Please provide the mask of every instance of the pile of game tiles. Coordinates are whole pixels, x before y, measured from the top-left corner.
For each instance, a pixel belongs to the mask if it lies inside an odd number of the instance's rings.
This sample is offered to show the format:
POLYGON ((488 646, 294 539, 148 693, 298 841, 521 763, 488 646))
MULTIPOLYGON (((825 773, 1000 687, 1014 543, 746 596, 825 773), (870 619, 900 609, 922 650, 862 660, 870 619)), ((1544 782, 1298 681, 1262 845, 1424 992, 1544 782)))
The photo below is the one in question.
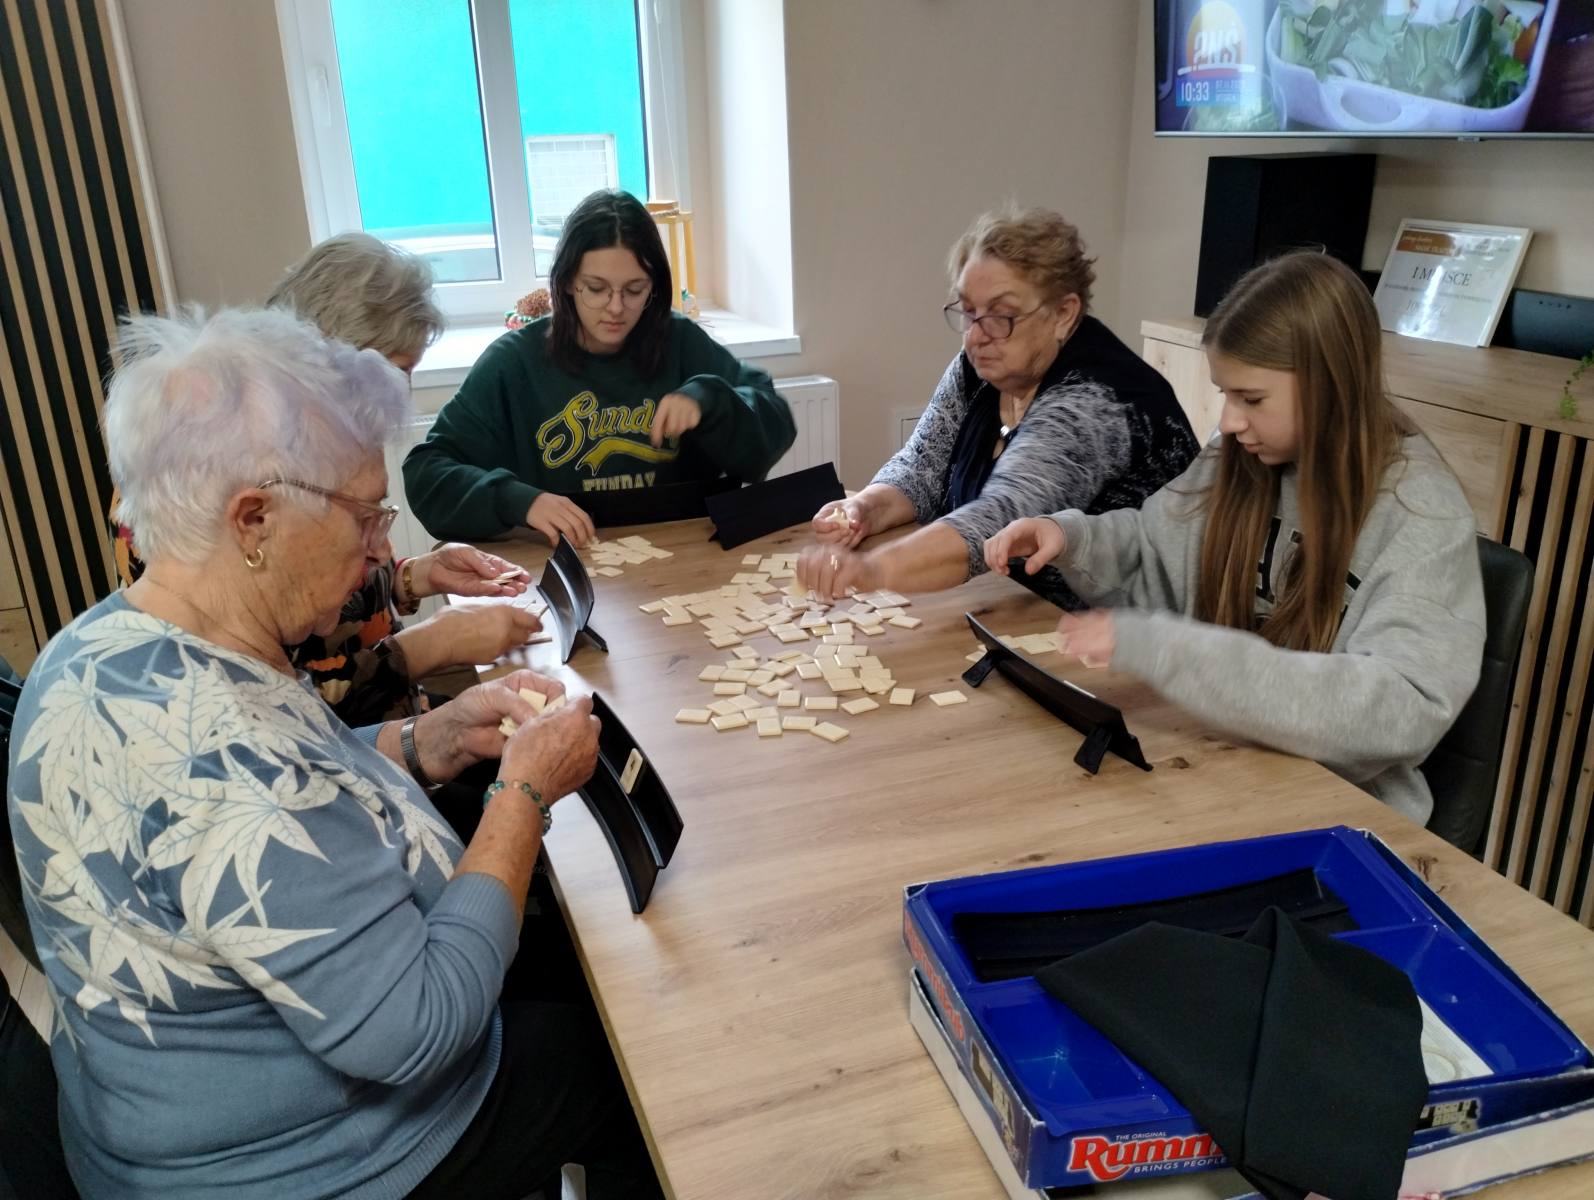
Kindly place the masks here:
MULTIPOLYGON (((766 556, 747 555, 729 583, 709 592, 668 596, 639 606, 670 627, 700 622, 704 636, 715 649, 730 649, 733 655, 723 664, 709 664, 699 672, 699 679, 712 685, 713 698, 705 707, 682 708, 674 717, 678 723, 711 725, 720 732, 753 727, 761 738, 779 738, 786 732, 808 732, 833 744, 849 736, 849 729, 812 714, 842 711, 854 717, 881 707, 878 695, 894 706, 912 706, 915 690, 898 686, 892 672, 867 644, 891 628, 913 630, 923 623, 906 613, 909 598, 886 591, 856 594, 832 606, 795 584, 794 552, 766 556), (745 640, 767 635, 788 648, 766 657, 745 640), (809 680, 822 682, 828 693, 802 695, 801 684, 809 680)), ((931 695, 937 705, 964 703, 968 697, 956 690, 931 695)))
POLYGON ((655 559, 673 558, 673 553, 653 545, 646 537, 632 535, 611 542, 597 539, 588 543, 585 550, 590 572, 603 577, 616 577, 624 574, 623 567, 642 564, 655 559))

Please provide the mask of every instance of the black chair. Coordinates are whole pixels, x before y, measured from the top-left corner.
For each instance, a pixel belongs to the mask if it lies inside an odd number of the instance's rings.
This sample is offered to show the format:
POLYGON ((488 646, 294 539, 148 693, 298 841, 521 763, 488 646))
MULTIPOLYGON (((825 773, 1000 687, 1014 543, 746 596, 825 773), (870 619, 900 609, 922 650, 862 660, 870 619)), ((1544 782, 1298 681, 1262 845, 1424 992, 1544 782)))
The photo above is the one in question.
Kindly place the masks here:
POLYGON ((1533 581, 1533 563, 1520 552, 1480 536, 1478 541, 1486 606, 1486 637, 1478 686, 1459 716, 1421 767, 1434 798, 1434 809, 1426 827, 1474 857, 1480 854, 1495 795, 1516 667, 1524 633, 1533 581))
MULTIPOLYGON (((23 903, 20 877, 8 818, 0 823, 0 926, 35 969, 40 965, 23 903)), ((4 659, 0 657, 0 801, 7 795, 11 730, 22 680, 4 659)))
POLYGON ((6 981, 0 976, 0 1200, 75 1200, 78 1194, 66 1170, 57 1121, 57 1084, 48 1048, 12 997, 6 981))

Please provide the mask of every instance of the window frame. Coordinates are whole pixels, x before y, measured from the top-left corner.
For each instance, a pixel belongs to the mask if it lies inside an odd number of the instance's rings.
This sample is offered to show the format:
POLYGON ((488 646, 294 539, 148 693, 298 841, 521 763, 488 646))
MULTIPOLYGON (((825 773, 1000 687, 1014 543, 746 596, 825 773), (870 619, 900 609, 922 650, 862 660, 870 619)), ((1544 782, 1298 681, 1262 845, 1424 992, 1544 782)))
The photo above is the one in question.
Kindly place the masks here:
MULTIPOLYGON (((451 326, 499 322, 519 298, 548 280, 536 272, 524 142, 521 131, 508 0, 469 0, 475 41, 478 81, 500 279, 436 284, 433 296, 451 326)), ((343 231, 361 229, 360 211, 330 0, 276 0, 287 86, 312 244, 343 231)), ((635 0, 639 40, 644 127, 650 193, 691 205, 687 174, 677 166, 689 162, 679 0, 635 0)))

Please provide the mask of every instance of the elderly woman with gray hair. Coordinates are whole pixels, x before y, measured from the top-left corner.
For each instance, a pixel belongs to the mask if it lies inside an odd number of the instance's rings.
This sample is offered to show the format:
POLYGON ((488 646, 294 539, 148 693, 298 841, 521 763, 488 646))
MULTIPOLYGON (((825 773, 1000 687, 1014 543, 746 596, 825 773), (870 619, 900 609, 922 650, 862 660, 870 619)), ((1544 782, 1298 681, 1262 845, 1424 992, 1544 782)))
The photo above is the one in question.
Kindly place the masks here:
POLYGON ((283 649, 331 627, 383 544, 390 518, 381 446, 410 412, 404 380, 380 355, 327 341, 285 312, 224 312, 208 320, 140 318, 128 324, 104 416, 112 473, 148 564, 142 578, 80 616, 49 643, 27 681, 16 716, 7 803, 33 931, 56 1007, 52 1052, 61 1090, 59 1117, 70 1170, 85 1197, 378 1197, 524 1194, 556 1182, 561 1163, 583 1162, 591 1198, 660 1194, 597 1018, 579 1007, 517 999, 511 964, 533 867, 556 800, 589 778, 598 729, 585 697, 538 717, 517 689, 562 695, 561 685, 524 671, 476 688, 421 716, 353 731, 331 715, 283 649), (423 790, 477 762, 500 759, 476 836, 462 848, 423 790))
POLYGON ((432 298, 432 273, 426 261, 364 232, 350 231, 324 239, 287 270, 266 301, 268 307, 285 309, 315 323, 325 335, 358 347, 375 349, 407 375, 412 374, 427 349, 443 333, 444 320, 432 298))
MULTIPOLYGON (((1093 513, 1138 505, 1184 470, 1200 449, 1168 382, 1089 313, 1095 271, 1077 228, 1054 211, 1017 208, 982 214, 953 246, 948 266, 954 295, 943 311, 949 326, 962 336, 962 349, 947 367, 910 439, 862 491, 817 513, 812 526, 821 544, 805 551, 798 564, 798 579, 828 598, 880 588, 908 592, 948 589, 985 570, 984 541, 1017 517, 1045 514, 1054 502, 1093 513), (866 538, 915 521, 923 527, 904 537, 859 553, 855 548, 866 538)), ((1055 570, 1048 569, 1028 582, 1063 608, 1082 606, 1055 570)))

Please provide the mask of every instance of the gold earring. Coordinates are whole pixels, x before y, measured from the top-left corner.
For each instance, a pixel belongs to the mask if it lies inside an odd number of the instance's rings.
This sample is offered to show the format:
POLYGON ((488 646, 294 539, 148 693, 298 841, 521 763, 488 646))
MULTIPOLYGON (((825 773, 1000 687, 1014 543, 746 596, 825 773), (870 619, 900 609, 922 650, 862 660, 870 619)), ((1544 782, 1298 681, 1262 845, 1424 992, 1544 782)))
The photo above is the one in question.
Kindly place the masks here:
POLYGON ((246 565, 252 569, 258 569, 262 567, 264 563, 264 554, 262 548, 256 547, 255 549, 245 554, 244 559, 246 565))

